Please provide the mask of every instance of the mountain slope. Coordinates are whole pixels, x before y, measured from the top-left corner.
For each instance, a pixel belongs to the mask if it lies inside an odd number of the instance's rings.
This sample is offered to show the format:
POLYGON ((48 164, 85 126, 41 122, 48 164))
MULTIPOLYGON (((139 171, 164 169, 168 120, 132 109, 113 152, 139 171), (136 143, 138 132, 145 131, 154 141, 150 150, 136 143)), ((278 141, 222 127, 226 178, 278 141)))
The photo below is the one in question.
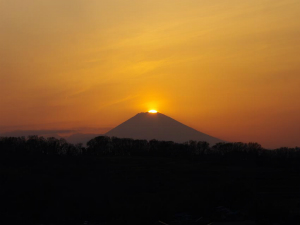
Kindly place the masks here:
POLYGON ((219 139, 200 132, 177 121, 163 114, 159 113, 140 113, 114 128, 104 135, 113 136, 123 138, 144 139, 149 140, 154 139, 161 140, 178 142, 179 143, 191 140, 201 141, 205 141, 213 145, 219 142, 224 142, 219 139))

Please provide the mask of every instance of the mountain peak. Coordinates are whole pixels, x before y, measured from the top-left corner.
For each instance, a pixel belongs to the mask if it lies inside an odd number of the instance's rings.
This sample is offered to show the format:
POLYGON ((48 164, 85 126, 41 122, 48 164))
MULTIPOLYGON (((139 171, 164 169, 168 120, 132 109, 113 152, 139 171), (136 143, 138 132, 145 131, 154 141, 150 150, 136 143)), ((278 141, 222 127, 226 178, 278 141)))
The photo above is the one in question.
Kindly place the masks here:
POLYGON ((224 142, 221 140, 198 131, 179 122, 163 114, 158 112, 154 113, 146 112, 141 112, 106 133, 107 136, 113 136, 123 138, 144 139, 148 140, 155 139, 165 141, 173 141, 179 143, 191 140, 200 141, 205 141, 213 145, 219 142, 224 142))

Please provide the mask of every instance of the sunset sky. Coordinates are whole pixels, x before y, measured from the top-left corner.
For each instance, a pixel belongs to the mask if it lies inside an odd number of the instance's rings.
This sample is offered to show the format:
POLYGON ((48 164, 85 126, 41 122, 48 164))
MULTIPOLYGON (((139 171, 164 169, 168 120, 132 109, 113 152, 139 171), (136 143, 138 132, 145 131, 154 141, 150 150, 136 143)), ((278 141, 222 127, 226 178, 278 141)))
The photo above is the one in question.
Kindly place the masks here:
POLYGON ((268 148, 300 146, 300 0, 122 0, 0 0, 0 133, 16 130, 74 130, 80 132, 94 132, 103 133, 140 112, 154 109, 200 131, 227 141, 257 142, 268 148))

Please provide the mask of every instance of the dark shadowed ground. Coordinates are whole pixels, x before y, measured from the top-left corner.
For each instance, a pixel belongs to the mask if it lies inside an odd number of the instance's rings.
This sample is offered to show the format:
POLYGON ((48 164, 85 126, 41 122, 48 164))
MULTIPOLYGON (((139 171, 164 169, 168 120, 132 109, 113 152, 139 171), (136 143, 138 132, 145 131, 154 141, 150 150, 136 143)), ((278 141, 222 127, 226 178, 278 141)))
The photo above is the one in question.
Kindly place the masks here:
POLYGON ((56 155, 52 156, 42 155, 40 156, 4 157, 0 158, 0 172, 1 224, 82 224, 86 221, 109 224, 157 224, 158 220, 171 224, 180 215, 187 215, 195 219, 202 217, 207 221, 233 221, 254 220, 261 224, 271 224, 275 222, 282 224, 299 224, 299 208, 300 192, 299 169, 286 167, 278 168, 270 166, 259 166, 249 163, 245 165, 241 163, 234 165, 224 162, 208 161, 196 162, 192 160, 176 159, 156 157, 93 157, 89 156, 71 157, 56 155), (221 206, 227 210, 219 210, 221 206))

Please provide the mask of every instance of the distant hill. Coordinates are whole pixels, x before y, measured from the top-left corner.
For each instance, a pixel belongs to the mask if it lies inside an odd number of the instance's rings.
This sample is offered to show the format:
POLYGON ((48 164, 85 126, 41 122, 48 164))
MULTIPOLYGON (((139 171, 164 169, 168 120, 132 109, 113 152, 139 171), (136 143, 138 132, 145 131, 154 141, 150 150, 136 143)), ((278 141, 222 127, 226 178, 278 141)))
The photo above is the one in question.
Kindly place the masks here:
POLYGON ((44 138, 50 137, 54 137, 58 139, 63 138, 57 133, 61 131, 51 130, 15 130, 17 131, 13 131, 0 134, 0 136, 5 137, 26 137, 34 135, 41 136, 46 137, 44 138))
POLYGON ((206 134, 198 131, 179 122, 163 114, 159 113, 140 113, 114 128, 104 135, 113 136, 123 138, 144 139, 148 140, 155 139, 159 140, 172 141, 179 143, 191 140, 201 141, 205 141, 213 145, 219 142, 224 142, 224 141, 206 134))
POLYGON ((59 133, 63 133, 74 132, 71 130, 15 130, 17 131, 13 131, 0 134, 0 136, 7 137, 23 137, 21 136, 27 137, 32 135, 36 135, 46 137, 44 138, 50 137, 54 137, 58 139, 62 138, 66 139, 69 143, 73 144, 82 143, 84 146, 90 140, 98 136, 101 136, 101 134, 92 134, 78 133, 74 133, 68 136, 64 135, 64 136, 59 135, 59 133))

